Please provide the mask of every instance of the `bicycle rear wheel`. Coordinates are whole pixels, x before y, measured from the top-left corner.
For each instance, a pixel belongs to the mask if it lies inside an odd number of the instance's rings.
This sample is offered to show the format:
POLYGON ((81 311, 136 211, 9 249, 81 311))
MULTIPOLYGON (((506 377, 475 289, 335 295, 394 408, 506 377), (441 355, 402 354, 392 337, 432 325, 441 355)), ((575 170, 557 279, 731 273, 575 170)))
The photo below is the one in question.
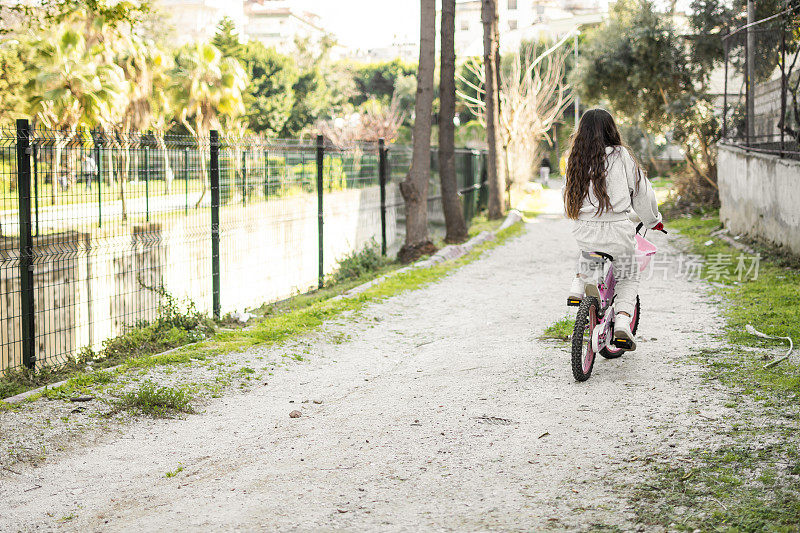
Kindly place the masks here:
POLYGON ((577 312, 572 337, 572 350, 571 357, 573 376, 578 381, 585 381, 590 377, 595 359, 595 354, 592 347, 591 334, 598 322, 599 301, 595 297, 586 296, 582 301, 577 312))

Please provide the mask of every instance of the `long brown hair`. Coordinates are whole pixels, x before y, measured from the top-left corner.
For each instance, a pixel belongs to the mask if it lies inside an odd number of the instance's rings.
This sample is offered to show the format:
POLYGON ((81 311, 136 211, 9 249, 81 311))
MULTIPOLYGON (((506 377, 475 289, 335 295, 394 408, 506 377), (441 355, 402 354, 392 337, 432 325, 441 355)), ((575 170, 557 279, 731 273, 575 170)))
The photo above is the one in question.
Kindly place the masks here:
POLYGON ((603 109, 598 108, 588 110, 582 115, 576 132, 572 135, 567 164, 565 193, 564 197, 566 214, 571 219, 577 219, 584 200, 589 193, 590 184, 598 203, 596 215, 611 209, 610 200, 606 190, 606 179, 607 168, 606 147, 624 146, 618 129, 611 114, 603 109))

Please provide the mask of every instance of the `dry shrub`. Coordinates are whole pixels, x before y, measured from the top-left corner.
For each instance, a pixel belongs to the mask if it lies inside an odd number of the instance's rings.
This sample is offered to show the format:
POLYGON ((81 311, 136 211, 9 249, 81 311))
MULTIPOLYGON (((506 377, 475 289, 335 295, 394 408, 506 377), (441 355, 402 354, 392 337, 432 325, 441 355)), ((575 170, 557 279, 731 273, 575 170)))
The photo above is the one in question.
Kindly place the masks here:
POLYGON ((674 172, 673 185, 670 200, 663 210, 669 214, 693 213, 718 208, 720 204, 718 190, 711 185, 708 181, 698 176, 689 169, 684 167, 674 172))

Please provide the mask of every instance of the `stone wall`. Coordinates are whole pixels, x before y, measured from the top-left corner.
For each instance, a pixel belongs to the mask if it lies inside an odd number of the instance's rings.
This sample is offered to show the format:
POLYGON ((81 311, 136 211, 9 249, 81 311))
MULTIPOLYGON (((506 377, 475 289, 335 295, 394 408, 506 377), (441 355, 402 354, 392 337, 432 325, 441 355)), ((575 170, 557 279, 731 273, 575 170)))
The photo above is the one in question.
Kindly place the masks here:
MULTIPOLYGON (((59 363, 85 347, 100 348, 104 340, 119 334, 127 326, 156 317, 158 296, 143 286, 164 285, 172 295, 192 300, 202 312, 210 312, 212 304, 210 210, 201 208, 186 215, 172 216, 146 224, 132 225, 113 234, 107 229, 62 232, 35 239, 35 264, 34 271, 37 362, 59 363)), ((223 313, 254 307, 305 291, 316 285, 318 270, 317 196, 300 195, 243 205, 225 205, 220 208, 221 305, 223 313)), ((325 193, 324 199, 324 272, 331 273, 343 255, 363 247, 373 240, 380 244, 381 233, 379 187, 325 193)), ((0 293, 3 309, 0 318, 0 370, 21 365, 20 319, 18 257, 13 253, 0 259, 0 293)), ((397 234, 397 209, 387 209, 387 237, 391 246, 397 234)), ((388 188, 387 204, 391 206, 400 200, 395 188, 388 188)), ((16 250, 14 243, 7 242, 3 249, 16 250)))
POLYGON ((785 246, 794 253, 800 255, 800 161, 782 159, 776 156, 747 152, 738 148, 720 145, 718 155, 718 179, 721 204, 720 219, 734 233, 764 239, 778 245, 785 246))

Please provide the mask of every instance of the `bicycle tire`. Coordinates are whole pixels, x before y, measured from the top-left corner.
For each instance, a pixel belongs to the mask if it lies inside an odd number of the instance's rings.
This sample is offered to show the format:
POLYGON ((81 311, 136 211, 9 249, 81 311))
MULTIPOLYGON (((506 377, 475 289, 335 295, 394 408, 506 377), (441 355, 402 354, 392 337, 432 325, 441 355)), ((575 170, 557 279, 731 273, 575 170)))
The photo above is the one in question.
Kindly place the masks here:
POLYGON ((597 314, 599 307, 599 302, 595 297, 586 296, 582 300, 577 312, 572 337, 572 345, 571 356, 572 370, 575 380, 580 382, 585 381, 590 378, 596 356, 591 345, 591 336, 592 330, 598 321, 597 314), (588 327, 588 339, 583 339, 588 327))
MULTIPOLYGON (((609 345, 600 350, 600 355, 607 359, 612 359, 619 358, 626 350, 609 345)), ((638 329, 641 311, 639 296, 637 295, 631 332, 635 335, 638 329)))

